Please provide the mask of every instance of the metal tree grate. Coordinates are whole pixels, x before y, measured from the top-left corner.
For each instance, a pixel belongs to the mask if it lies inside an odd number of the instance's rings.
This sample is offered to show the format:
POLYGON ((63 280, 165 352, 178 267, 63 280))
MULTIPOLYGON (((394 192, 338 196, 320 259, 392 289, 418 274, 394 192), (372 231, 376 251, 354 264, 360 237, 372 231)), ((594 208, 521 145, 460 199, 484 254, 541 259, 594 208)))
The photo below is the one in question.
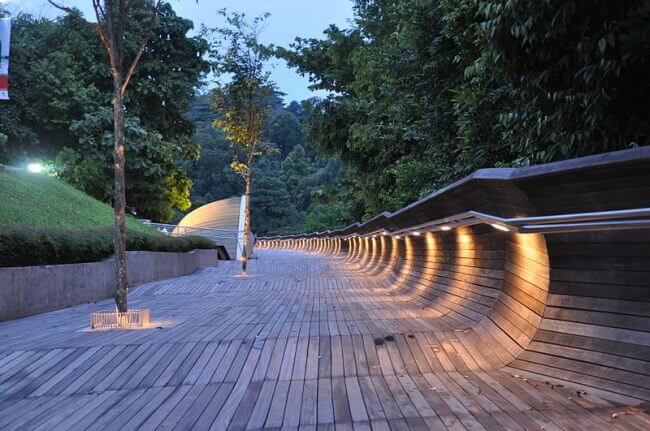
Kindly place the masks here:
POLYGON ((150 309, 144 309, 140 310, 136 309, 121 313, 114 311, 102 311, 91 314, 91 329, 117 329, 144 328, 150 325, 150 309))

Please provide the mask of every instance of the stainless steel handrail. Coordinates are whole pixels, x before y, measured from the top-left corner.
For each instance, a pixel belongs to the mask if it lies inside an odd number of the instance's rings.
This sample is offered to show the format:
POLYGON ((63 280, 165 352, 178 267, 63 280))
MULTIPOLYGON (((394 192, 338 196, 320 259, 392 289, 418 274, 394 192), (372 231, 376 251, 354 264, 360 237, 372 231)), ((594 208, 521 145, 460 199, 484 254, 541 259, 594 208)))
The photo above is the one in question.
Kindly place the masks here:
MULTIPOLYGON (((362 234, 354 233, 346 235, 335 235, 331 236, 346 239, 352 237, 369 237, 381 234, 397 236, 444 230, 479 224, 488 224, 500 230, 521 233, 543 233, 550 234, 554 233, 650 228, 650 208, 637 208, 632 209, 592 212, 542 216, 505 218, 474 211, 469 211, 392 231, 381 229, 362 234)), ((286 236, 264 237, 260 240, 280 240, 290 238, 286 236)), ((292 235, 291 238, 299 238, 302 236, 292 235)))

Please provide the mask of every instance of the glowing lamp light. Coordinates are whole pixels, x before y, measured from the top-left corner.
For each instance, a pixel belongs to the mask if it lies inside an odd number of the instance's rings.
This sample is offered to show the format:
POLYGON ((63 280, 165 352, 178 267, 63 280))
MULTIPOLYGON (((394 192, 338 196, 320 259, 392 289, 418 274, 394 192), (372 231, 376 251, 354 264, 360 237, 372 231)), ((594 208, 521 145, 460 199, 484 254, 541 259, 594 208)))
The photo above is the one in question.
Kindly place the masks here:
POLYGON ((496 229, 502 231, 509 231, 509 228, 503 225, 496 223, 491 223, 491 226, 496 229))
POLYGON ((43 165, 40 163, 29 163, 27 166, 27 170, 32 173, 42 173, 43 169, 43 165))
POLYGON ((95 330, 120 329, 139 329, 151 327, 151 311, 148 309, 133 309, 126 312, 110 311, 99 311, 91 314, 91 328, 95 330))
POLYGON ((397 239, 400 239, 402 237, 399 235, 395 235, 393 236, 397 239))
POLYGON ((449 231, 453 228, 450 226, 445 226, 447 225, 443 226, 440 229, 443 231, 449 231))
POLYGON ((414 236, 419 236, 422 234, 418 231, 416 231, 412 233, 414 236))

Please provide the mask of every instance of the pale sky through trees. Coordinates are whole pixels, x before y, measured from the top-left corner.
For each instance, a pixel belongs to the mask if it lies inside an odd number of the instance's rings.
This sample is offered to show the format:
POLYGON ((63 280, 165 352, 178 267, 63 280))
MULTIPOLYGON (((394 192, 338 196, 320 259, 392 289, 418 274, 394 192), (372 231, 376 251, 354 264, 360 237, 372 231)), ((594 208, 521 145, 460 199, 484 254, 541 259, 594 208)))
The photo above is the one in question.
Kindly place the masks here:
MULTIPOLYGON (((197 5, 196 0, 169 0, 178 15, 194 21, 196 31, 203 23, 212 28, 222 22, 217 16, 216 11, 224 7, 231 11, 242 11, 252 18, 267 11, 271 13, 269 24, 262 37, 263 42, 286 46, 293 41, 296 36, 321 38, 323 30, 333 23, 341 27, 348 27, 352 14, 353 0, 199 0, 197 5)), ((309 80, 300 76, 292 69, 288 68, 283 61, 276 61, 272 73, 272 79, 277 83, 280 90, 287 94, 284 101, 301 100, 315 96, 325 96, 324 92, 312 92, 308 90, 309 80)), ((44 0, 10 0, 8 9, 11 13, 26 12, 36 16, 53 17, 61 14, 44 0)), ((64 5, 80 8, 90 20, 94 17, 90 0, 60 0, 64 5)))

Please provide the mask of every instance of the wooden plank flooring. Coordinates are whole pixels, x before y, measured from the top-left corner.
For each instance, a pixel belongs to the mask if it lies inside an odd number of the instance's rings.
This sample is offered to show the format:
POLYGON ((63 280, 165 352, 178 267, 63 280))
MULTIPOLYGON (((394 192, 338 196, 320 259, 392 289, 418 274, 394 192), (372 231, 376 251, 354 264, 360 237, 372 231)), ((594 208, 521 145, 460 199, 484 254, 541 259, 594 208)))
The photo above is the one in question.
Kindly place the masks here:
POLYGON ((472 329, 450 326, 447 320, 381 286, 375 278, 351 269, 343 260, 293 252, 260 250, 248 276, 238 276, 236 262, 224 262, 193 275, 141 285, 130 294, 131 307, 151 307, 156 327, 142 331, 87 331, 90 312, 113 307, 111 300, 0 323, 0 430, 160 429, 233 430, 272 428, 315 430, 471 430, 650 429, 650 418, 601 392, 595 394, 588 388, 556 383, 494 367, 493 352, 481 342, 472 329))

